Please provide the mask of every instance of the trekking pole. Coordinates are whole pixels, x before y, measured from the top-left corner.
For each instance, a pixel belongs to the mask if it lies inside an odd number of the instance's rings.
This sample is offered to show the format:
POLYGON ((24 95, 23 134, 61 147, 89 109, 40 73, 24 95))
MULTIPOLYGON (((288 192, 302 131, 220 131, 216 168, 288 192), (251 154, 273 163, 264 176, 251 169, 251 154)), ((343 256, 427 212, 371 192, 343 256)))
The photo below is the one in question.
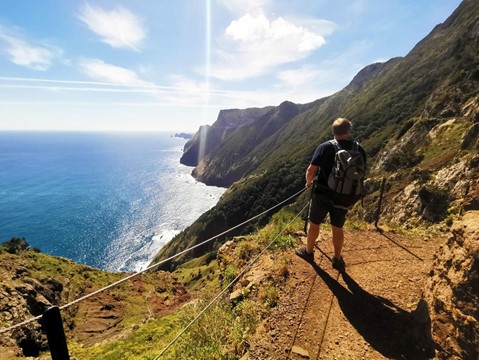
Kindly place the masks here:
POLYGON ((315 177, 312 184, 309 202, 308 203, 307 212, 305 218, 304 231, 307 235, 307 229, 308 223, 312 200, 316 185, 317 179, 317 177, 315 177))

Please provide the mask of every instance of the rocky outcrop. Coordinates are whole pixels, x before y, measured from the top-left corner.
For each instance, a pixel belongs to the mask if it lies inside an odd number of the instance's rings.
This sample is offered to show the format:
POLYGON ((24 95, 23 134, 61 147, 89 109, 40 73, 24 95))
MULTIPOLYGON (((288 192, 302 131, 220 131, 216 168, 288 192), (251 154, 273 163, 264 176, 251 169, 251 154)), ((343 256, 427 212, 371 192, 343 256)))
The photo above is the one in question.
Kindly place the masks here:
POLYGON ((479 158, 472 144, 477 142, 476 125, 469 112, 468 116, 448 119, 419 119, 395 139, 391 140, 381 153, 373 167, 373 172, 392 174, 387 178, 387 185, 383 207, 382 218, 410 227, 417 226, 424 222, 437 223, 456 215, 463 210, 474 210, 479 209, 479 200, 478 196, 479 184, 477 180, 479 176, 479 158))
POLYGON ((224 130, 219 130, 209 125, 201 126, 197 133, 185 144, 184 149, 184 153, 180 159, 180 163, 187 166, 197 166, 200 160, 209 153, 218 147, 224 134, 224 130))
MULTIPOLYGON (((40 315, 48 308, 56 303, 60 297, 62 289, 57 282, 51 279, 38 280, 26 277, 21 284, 17 283, 13 284, 3 283, 0 289, 0 322, 2 328, 17 323, 22 320, 27 320, 34 316, 40 315)), ((39 357, 40 352, 48 350, 48 346, 46 335, 40 331, 41 325, 37 320, 27 325, 11 331, 10 334, 0 336, 0 349, 9 349, 18 355, 39 357)))
POLYGON ((188 166, 197 166, 200 161, 207 155, 218 148, 221 143, 235 130, 248 125, 260 118, 274 107, 268 106, 263 108, 233 109, 221 110, 218 115, 217 119, 213 125, 207 125, 201 126, 197 133, 184 145, 184 153, 179 162, 188 166))
POLYGON ((432 333, 434 341, 439 345, 438 358, 443 359, 477 359, 479 355, 479 229, 477 221, 479 217, 479 212, 475 211, 466 214, 464 221, 461 225, 454 228, 450 237, 446 243, 442 245, 435 255, 434 264, 430 274, 425 291, 425 297, 429 305, 432 325, 432 333))

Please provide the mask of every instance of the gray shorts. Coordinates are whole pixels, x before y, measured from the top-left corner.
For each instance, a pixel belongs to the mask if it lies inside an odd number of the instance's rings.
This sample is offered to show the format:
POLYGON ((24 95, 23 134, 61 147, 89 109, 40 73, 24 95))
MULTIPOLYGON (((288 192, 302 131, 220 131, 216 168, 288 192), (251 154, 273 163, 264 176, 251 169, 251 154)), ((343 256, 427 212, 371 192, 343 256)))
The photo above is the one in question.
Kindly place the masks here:
POLYGON ((339 228, 343 228, 346 218, 347 211, 348 210, 334 207, 334 204, 330 197, 324 194, 320 193, 314 193, 312 197, 312 201, 310 210, 309 215, 309 221, 314 224, 318 225, 322 223, 329 212, 330 217, 330 221, 332 225, 339 228))

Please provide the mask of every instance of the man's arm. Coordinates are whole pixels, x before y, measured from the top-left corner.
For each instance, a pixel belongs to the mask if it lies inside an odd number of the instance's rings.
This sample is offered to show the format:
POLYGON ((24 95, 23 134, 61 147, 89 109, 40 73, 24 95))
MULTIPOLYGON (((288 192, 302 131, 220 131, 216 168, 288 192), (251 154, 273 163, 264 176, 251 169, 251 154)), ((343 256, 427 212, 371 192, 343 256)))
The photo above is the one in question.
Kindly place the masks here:
POLYGON ((306 171, 306 186, 307 188, 311 188, 312 187, 312 183, 318 171, 318 168, 320 167, 310 164, 306 171))

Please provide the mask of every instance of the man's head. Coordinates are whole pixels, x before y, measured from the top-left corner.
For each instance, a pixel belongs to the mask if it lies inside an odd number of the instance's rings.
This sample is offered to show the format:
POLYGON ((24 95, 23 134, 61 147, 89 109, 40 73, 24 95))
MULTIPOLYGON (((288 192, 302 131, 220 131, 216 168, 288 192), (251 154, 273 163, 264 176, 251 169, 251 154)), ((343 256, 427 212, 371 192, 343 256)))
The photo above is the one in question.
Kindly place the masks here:
POLYGON ((349 138, 350 134, 351 134, 352 126, 351 122, 346 118, 338 118, 333 122, 332 126, 333 134, 335 138, 340 138, 342 139, 349 138))

